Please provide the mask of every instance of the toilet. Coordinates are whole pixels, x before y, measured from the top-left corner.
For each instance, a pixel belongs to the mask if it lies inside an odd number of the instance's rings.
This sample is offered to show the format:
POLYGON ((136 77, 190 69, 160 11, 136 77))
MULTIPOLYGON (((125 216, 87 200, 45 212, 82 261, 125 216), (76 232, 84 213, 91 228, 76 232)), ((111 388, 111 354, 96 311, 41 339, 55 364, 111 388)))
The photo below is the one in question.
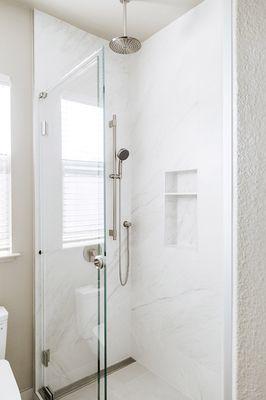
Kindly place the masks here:
POLYGON ((6 346, 7 331, 8 319, 8 313, 4 307, 0 307, 0 399, 7 400, 21 400, 21 396, 14 376, 12 370, 8 361, 3 358, 5 358, 6 346))

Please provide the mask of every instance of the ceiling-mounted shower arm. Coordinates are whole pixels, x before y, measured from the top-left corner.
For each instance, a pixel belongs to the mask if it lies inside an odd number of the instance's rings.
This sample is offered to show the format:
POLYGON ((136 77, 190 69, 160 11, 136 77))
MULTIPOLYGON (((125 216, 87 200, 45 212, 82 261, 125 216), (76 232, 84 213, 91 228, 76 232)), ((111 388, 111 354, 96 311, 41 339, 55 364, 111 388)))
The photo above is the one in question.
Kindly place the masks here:
POLYGON ((123 5, 123 19, 124 29, 123 34, 124 32, 124 37, 127 37, 127 2, 128 4, 130 0, 120 0, 123 5))

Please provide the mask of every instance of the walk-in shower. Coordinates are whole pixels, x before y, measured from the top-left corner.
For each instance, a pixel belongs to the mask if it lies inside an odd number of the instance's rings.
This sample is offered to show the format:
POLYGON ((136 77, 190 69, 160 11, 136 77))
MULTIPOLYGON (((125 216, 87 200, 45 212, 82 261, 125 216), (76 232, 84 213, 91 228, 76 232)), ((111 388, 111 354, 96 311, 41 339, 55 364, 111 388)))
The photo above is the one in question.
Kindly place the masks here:
MULTIPOLYGON (((121 57, 109 49, 109 42, 41 12, 35 10, 35 112, 36 208, 36 312, 35 393, 40 400, 162 400, 230 400, 231 264, 231 134, 228 108, 229 75, 225 68, 231 64, 224 51, 224 0, 206 0, 196 7, 185 7, 189 11, 145 40, 141 52, 131 57, 121 57)), ((159 5, 132 1, 132 16, 144 7, 156 10, 159 5)))

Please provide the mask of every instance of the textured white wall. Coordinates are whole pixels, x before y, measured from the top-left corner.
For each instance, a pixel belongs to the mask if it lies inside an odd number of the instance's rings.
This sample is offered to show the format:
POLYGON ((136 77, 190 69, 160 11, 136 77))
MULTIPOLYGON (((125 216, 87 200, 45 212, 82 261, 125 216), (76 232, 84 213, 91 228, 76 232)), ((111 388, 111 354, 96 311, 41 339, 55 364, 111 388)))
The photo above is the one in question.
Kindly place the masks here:
POLYGON ((266 25, 266 0, 251 1, 247 0, 237 0, 235 4, 235 33, 236 37, 235 48, 236 62, 235 81, 237 81, 236 101, 237 141, 237 165, 238 192, 237 203, 238 211, 237 232, 238 240, 237 247, 238 253, 236 282, 237 290, 237 381, 236 385, 237 395, 237 400, 265 400, 266 396, 266 277, 266 151, 266 25))

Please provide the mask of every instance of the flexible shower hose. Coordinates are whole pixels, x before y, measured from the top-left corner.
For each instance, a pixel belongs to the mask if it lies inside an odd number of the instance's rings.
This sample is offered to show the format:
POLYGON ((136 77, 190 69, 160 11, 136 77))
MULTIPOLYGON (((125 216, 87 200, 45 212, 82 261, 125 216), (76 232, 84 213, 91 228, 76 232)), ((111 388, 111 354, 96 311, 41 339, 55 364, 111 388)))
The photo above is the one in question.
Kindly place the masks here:
POLYGON ((118 180, 119 190, 119 278, 120 282, 123 287, 127 284, 129 276, 130 262, 130 255, 129 244, 130 246, 129 239, 129 227, 126 227, 127 231, 127 257, 126 270, 126 274, 125 279, 123 278, 122 267, 122 229, 121 208, 121 179, 118 180))

